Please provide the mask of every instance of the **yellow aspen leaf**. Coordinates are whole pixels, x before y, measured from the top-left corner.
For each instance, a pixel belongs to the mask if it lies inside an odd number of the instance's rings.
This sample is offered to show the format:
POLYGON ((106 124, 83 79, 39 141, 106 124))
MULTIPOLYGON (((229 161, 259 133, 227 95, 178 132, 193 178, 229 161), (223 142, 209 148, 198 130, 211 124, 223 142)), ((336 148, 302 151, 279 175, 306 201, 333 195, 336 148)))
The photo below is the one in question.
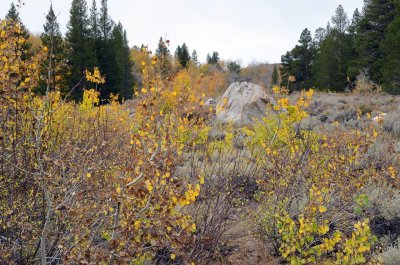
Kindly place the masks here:
POLYGON ((363 253, 370 250, 370 246, 368 245, 362 245, 358 247, 357 251, 361 253, 363 253))
POLYGON ((148 180, 146 180, 145 184, 148 191, 151 192, 153 191, 153 187, 151 182, 148 180))
POLYGON ((135 230, 138 230, 140 227, 141 223, 142 222, 138 220, 134 222, 134 226, 135 230))
POLYGON ((204 176, 201 176, 200 179, 199 183, 202 185, 204 184, 205 180, 204 181, 204 176))
POLYGON ((357 222, 354 226, 357 230, 361 230, 362 229, 360 220, 359 222, 357 222))
POLYGON ((318 232, 320 235, 324 235, 329 231, 329 227, 327 225, 323 225, 318 228, 318 232))

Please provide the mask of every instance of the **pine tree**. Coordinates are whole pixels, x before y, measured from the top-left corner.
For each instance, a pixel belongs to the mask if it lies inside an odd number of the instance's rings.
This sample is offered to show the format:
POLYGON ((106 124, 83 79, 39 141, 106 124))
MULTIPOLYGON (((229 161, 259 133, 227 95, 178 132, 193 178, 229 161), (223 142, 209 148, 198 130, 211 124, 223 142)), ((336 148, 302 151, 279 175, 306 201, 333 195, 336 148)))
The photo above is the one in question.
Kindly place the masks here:
POLYGON ((170 52, 167 46, 167 41, 164 41, 162 37, 161 37, 158 44, 158 48, 156 50, 156 55, 159 61, 158 67, 162 78, 165 78, 169 76, 171 72, 171 65, 170 52))
POLYGON ((314 82, 312 68, 315 55, 315 50, 314 43, 312 39, 310 31, 307 28, 302 31, 299 41, 299 45, 296 45, 294 49, 281 57, 282 66, 282 84, 287 86, 289 76, 295 76, 295 80, 294 87, 290 87, 291 90, 296 90, 308 88, 312 87, 314 82))
POLYGON ((179 61, 180 56, 181 58, 182 53, 182 49, 180 45, 178 45, 175 51, 175 58, 179 61))
POLYGON ((100 27, 99 16, 97 7, 96 0, 92 0, 92 6, 90 10, 89 25, 90 46, 93 48, 94 57, 96 58, 95 65, 96 66, 98 66, 98 58, 101 53, 101 40, 100 27))
POLYGON ((93 0, 92 2, 92 6, 90 10, 89 25, 90 33, 90 37, 95 40, 99 40, 100 38, 100 33, 99 16, 97 8, 96 0, 93 0))
POLYGON ((347 30, 349 25, 349 20, 345 11, 342 5, 339 5, 335 12, 335 15, 331 17, 333 18, 331 19, 335 30, 341 35, 346 33, 347 30))
POLYGON ((219 53, 215 51, 214 51, 211 58, 213 64, 218 64, 220 60, 219 53))
POLYGON ((29 39, 30 35, 24 24, 22 22, 20 17, 19 12, 14 3, 11 3, 11 7, 6 15, 6 19, 20 24, 21 29, 21 33, 17 35, 19 36, 17 37, 22 37, 26 40, 24 42, 19 48, 22 53, 21 59, 25 60, 26 59, 31 56, 30 55, 30 51, 31 45, 27 40, 29 39))
POLYGON ((110 55, 111 59, 109 76, 109 82, 108 93, 119 94, 120 98, 128 99, 132 98, 133 94, 133 86, 132 63, 130 59, 130 51, 128 42, 126 34, 121 23, 118 23, 113 29, 112 33, 110 55))
POLYGON ((336 76, 337 68, 335 54, 336 49, 335 44, 335 37, 336 33, 330 33, 325 39, 322 43, 319 49, 319 52, 316 59, 314 77, 315 75, 315 84, 317 88, 324 89, 328 89, 339 90, 343 88, 340 81, 339 88, 337 83, 338 77, 336 76))
POLYGON ((395 0, 395 7, 396 11, 394 20, 390 23, 387 29, 387 33, 383 42, 382 47, 383 52, 385 55, 382 66, 383 82, 385 91, 396 94, 400 94, 400 36, 400 0, 395 0))
POLYGON ((240 64, 235 61, 233 61, 228 63, 227 68, 229 72, 229 73, 237 75, 239 75, 241 71, 241 67, 240 64))
POLYGON ((394 0, 366 0, 363 11, 363 15, 358 24, 357 31, 357 36, 355 42, 358 55, 357 59, 353 63, 360 70, 366 68, 368 71, 372 81, 379 84, 383 82, 382 69, 385 59, 385 55, 382 50, 381 47, 385 38, 387 28, 394 18, 395 12, 394 0))
POLYGON ((193 50, 191 57, 191 58, 193 62, 196 66, 199 65, 198 56, 197 51, 195 50, 193 50))
POLYGON ((191 59, 190 56, 188 48, 184 42, 181 48, 178 44, 178 46, 176 50, 175 55, 179 62, 181 66, 181 67, 186 68, 188 67, 190 59, 191 59))
POLYGON ((348 76, 351 81, 355 81, 356 78, 360 71, 359 67, 356 62, 358 56, 356 46, 356 40, 358 32, 359 24, 362 18, 362 14, 360 13, 358 9, 356 9, 353 14, 353 17, 350 24, 348 28, 348 32, 350 36, 351 47, 348 49, 350 49, 351 57, 350 61, 348 61, 348 68, 347 72, 348 76))
MULTIPOLYGON (((102 0, 101 2, 100 17, 99 22, 100 26, 101 46, 100 53, 97 58, 101 69, 105 75, 109 76, 110 66, 110 60, 113 58, 110 58, 111 51, 110 50, 111 45, 110 44, 110 40, 112 36, 113 27, 114 23, 109 16, 108 11, 107 0, 102 0)), ((106 86, 109 86, 108 82, 106 80, 106 86)))
POLYGON ((289 81, 289 77, 293 75, 295 71, 293 62, 294 60, 292 53, 289 51, 287 51, 286 54, 282 55, 281 58, 281 77, 282 75, 281 82, 281 86, 288 86, 289 84, 288 79, 289 81))
POLYGON ((134 90, 133 92, 133 87, 135 84, 135 82, 133 74, 133 62, 131 61, 130 50, 129 44, 127 36, 127 33, 124 29, 123 43, 124 43, 123 47, 123 51, 124 57, 123 55, 124 69, 124 84, 123 89, 120 93, 123 98, 127 99, 131 99, 133 96, 134 90))
POLYGON ((51 90, 64 88, 65 84, 63 81, 62 77, 66 75, 65 59, 66 55, 65 44, 61 33, 59 24, 57 21, 57 17, 54 12, 52 5, 50 5, 49 11, 46 17, 46 21, 43 27, 44 30, 40 37, 42 42, 44 46, 48 48, 48 56, 46 60, 44 69, 42 69, 42 75, 46 76, 47 82, 42 83, 39 88, 39 92, 43 93, 46 89, 48 84, 51 90))
POLYGON ((274 65, 274 66, 272 74, 272 85, 278 85, 279 83, 279 70, 277 65, 274 65))
POLYGON ((212 62, 211 57, 209 53, 207 53, 206 62, 209 64, 213 63, 212 62))
POLYGON ((346 13, 341 5, 339 5, 332 19, 332 23, 333 27, 331 28, 330 32, 320 46, 316 62, 315 73, 315 78, 316 86, 320 88, 341 91, 345 90, 348 80, 348 67, 349 61, 353 59, 352 46, 352 38, 350 34, 348 34, 349 21, 346 13))
POLYGON ((218 52, 214 51, 213 52, 211 56, 209 55, 211 54, 207 54, 207 63, 210 64, 218 65, 219 61, 220 61, 219 54, 218 52))
POLYGON ((75 90, 71 94, 73 99, 79 100, 81 97, 85 83, 84 80, 84 71, 93 67, 93 61, 95 60, 92 47, 90 45, 90 39, 88 27, 87 11, 86 0, 73 0, 71 5, 70 14, 70 19, 67 28, 66 39, 70 51, 68 63, 69 67, 69 73, 68 82, 69 88, 75 87, 75 90))
POLYGON ((315 48, 319 48, 325 39, 327 35, 327 29, 320 27, 316 29, 314 36, 314 42, 315 48))
POLYGON ((355 35, 357 34, 357 30, 362 17, 361 13, 359 11, 357 7, 353 14, 353 19, 352 17, 351 23, 348 28, 348 30, 351 35, 355 35))
POLYGON ((100 27, 100 31, 101 37, 103 42, 107 43, 107 42, 111 37, 114 23, 111 19, 108 13, 108 7, 107 0, 102 0, 101 3, 102 3, 100 13, 100 17, 99 21, 100 27))
POLYGON ((104 89, 102 92, 107 93, 101 96, 107 98, 109 93, 115 93, 113 94, 119 93, 123 90, 124 84, 124 38, 123 33, 124 35, 123 29, 121 23, 118 23, 113 29, 110 42, 111 43, 110 50, 110 67, 107 73, 108 80, 107 83, 108 86, 105 92, 104 89))

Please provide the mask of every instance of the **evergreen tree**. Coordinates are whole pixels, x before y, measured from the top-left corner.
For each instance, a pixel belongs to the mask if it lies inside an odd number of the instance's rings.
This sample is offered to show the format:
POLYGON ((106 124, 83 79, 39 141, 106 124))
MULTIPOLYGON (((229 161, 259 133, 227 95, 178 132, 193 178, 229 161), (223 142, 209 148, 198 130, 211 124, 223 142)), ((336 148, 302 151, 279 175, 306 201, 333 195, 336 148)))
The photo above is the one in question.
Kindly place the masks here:
POLYGON ((206 62, 209 64, 211 64, 211 57, 209 53, 207 53, 206 62))
POLYGON ((316 84, 319 88, 330 89, 338 91, 342 91, 345 89, 348 82, 348 62, 353 59, 352 46, 352 38, 348 33, 349 21, 346 13, 340 4, 332 18, 333 27, 330 32, 320 46, 316 62, 315 73, 315 80, 316 84))
POLYGON ((348 28, 348 32, 350 35, 351 41, 350 39, 351 44, 350 51, 352 60, 351 58, 349 62, 348 63, 348 68, 347 73, 351 81, 355 81, 356 78, 360 71, 359 67, 356 62, 358 56, 356 46, 356 39, 357 37, 359 24, 361 20, 362 16, 362 15, 357 8, 353 13, 353 17, 350 24, 348 28))
POLYGON ((92 2, 92 6, 90 10, 89 25, 90 33, 90 37, 95 40, 99 40, 100 38, 100 33, 99 16, 97 8, 96 0, 93 0, 92 2))
POLYGON ((211 54, 207 54, 207 62, 208 64, 212 64, 216 65, 218 64, 220 60, 219 55, 219 53, 215 51, 214 50, 211 56, 209 55, 211 54))
POLYGON ((101 0, 101 7, 99 17, 99 28, 100 38, 97 42, 98 49, 97 54, 97 61, 100 69, 103 74, 106 78, 106 83, 100 86, 101 90, 101 98, 106 99, 110 93, 116 93, 116 88, 112 87, 111 79, 115 77, 111 76, 112 68, 113 66, 111 65, 115 58, 113 58, 114 51, 112 51, 113 46, 112 43, 114 23, 110 17, 108 11, 108 4, 107 0, 101 0))
POLYGON ((195 50, 193 50, 191 57, 191 58, 195 65, 199 65, 198 56, 197 51, 195 50))
POLYGON ((274 66, 272 74, 272 85, 278 85, 279 83, 279 70, 277 65, 274 65, 274 66))
POLYGON ((190 58, 191 60, 188 48, 184 42, 181 48, 178 44, 178 46, 176 50, 175 55, 178 60, 180 64, 183 68, 187 68, 189 64, 190 58))
POLYGON ((366 0, 363 11, 363 15, 358 24, 357 31, 357 35, 355 41, 358 58, 352 63, 357 66, 357 70, 361 70, 367 68, 372 81, 379 84, 383 81, 382 72, 382 68, 385 59, 385 55, 382 50, 381 47, 385 38, 387 28, 394 18, 395 11, 394 0, 366 0))
POLYGON ((111 37, 114 23, 111 19, 108 13, 108 9, 107 0, 102 0, 101 2, 102 4, 100 12, 100 17, 99 21, 100 27, 100 32, 102 40, 102 41, 106 43, 111 37))
POLYGON ((227 64, 228 76, 228 82, 231 83, 235 82, 242 79, 241 74, 241 68, 240 64, 235 61, 232 61, 227 64))
POLYGON ((241 65, 234 61, 228 63, 227 68, 229 72, 229 73, 237 75, 239 75, 241 71, 241 65))
POLYGON ((388 92, 398 94, 400 94, 400 36, 400 0, 395 0, 395 9, 396 11, 394 20, 389 24, 385 38, 382 47, 383 52, 385 55, 383 62, 382 69, 384 89, 388 92))
POLYGON ((294 65, 293 63, 294 59, 292 53, 289 51, 287 51, 286 54, 281 56, 281 66, 282 64, 281 71, 281 77, 282 75, 281 82, 281 86, 288 86, 289 84, 288 80, 290 76, 294 74, 294 65))
POLYGON ((329 34, 322 43, 319 49, 319 52, 317 56, 316 61, 315 74, 315 84, 317 88, 324 89, 342 90, 345 86, 342 83, 343 76, 337 76, 338 68, 336 58, 336 51, 337 47, 335 46, 336 42, 335 37, 338 33, 334 31, 329 34))
POLYGON ((170 52, 167 46, 167 41, 164 41, 162 37, 161 37, 158 44, 158 48, 156 50, 156 55, 159 61, 158 67, 162 78, 165 78, 169 76, 171 72, 171 68, 170 52))
POLYGON ((357 29, 361 20, 362 16, 357 7, 353 14, 353 19, 352 17, 351 23, 348 28, 349 33, 352 35, 356 35, 357 31, 357 29))
POLYGON ((131 61, 130 50, 129 44, 127 36, 127 32, 124 30, 123 43, 124 43, 123 47, 123 51, 124 57, 123 55, 124 69, 124 83, 123 90, 119 93, 126 99, 131 99, 133 96, 134 90, 133 92, 133 87, 135 83, 135 82, 133 74, 133 62, 131 61))
POLYGON ((180 45, 178 45, 175 51, 175 57, 179 62, 179 58, 182 54, 182 47, 181 49, 180 45))
MULTIPOLYGON (((107 92, 110 93, 119 94, 120 98, 128 99, 132 98, 133 94, 133 83, 132 68, 132 64, 130 60, 130 51, 127 39, 126 34, 121 23, 118 23, 113 29, 111 39, 111 52, 110 57, 112 58, 110 66, 109 78, 109 87, 107 92)), ((108 97, 108 95, 104 95, 104 97, 108 97)))
POLYGON ((29 39, 30 35, 24 24, 22 22, 20 17, 19 12, 14 3, 11 3, 10 9, 6 15, 6 19, 20 24, 21 29, 21 33, 17 35, 19 36, 17 37, 22 37, 26 40, 25 41, 19 48, 22 53, 21 59, 25 60, 26 59, 30 56, 30 52, 31 45, 27 40, 29 39))
POLYGON ((40 37, 42 42, 44 46, 48 48, 48 56, 44 65, 46 66, 42 70, 42 75, 46 76, 47 82, 42 82, 38 90, 42 93, 46 90, 48 84, 51 90, 64 88, 65 84, 61 77, 66 75, 66 71, 65 62, 66 53, 64 41, 61 33, 59 23, 57 22, 57 18, 54 12, 52 5, 50 5, 49 11, 46 17, 46 21, 43 27, 44 30, 40 37))
POLYGON ((110 57, 112 60, 112 64, 110 61, 110 68, 107 74, 108 79, 107 83, 108 87, 107 91, 101 91, 108 93, 101 96, 107 98, 109 93, 115 93, 113 94, 119 93, 123 90, 124 84, 124 42, 123 29, 121 23, 118 23, 113 29, 111 37, 110 57))
POLYGON ((93 50, 94 56, 96 59, 95 65, 98 66, 98 58, 101 53, 101 47, 102 45, 101 40, 100 27, 99 16, 97 7, 96 0, 92 0, 92 6, 90 10, 89 25, 90 46, 91 46, 93 50))
POLYGON ((93 50, 90 44, 90 39, 88 27, 87 11, 86 0, 73 0, 71 5, 70 14, 70 19, 67 28, 66 39, 70 51, 68 63, 69 71, 68 84, 69 88, 75 87, 75 90, 71 94, 73 99, 80 99, 83 92, 84 84, 84 71, 93 67, 95 59, 94 57, 93 50))
POLYGON ((314 36, 314 42, 315 48, 319 48, 325 39, 327 35, 327 29, 320 27, 316 29, 314 36))
POLYGON ((220 60, 219 53, 215 51, 214 51, 211 58, 213 64, 218 64, 220 60))
POLYGON ((331 17, 333 18, 331 19, 335 30, 341 35, 345 34, 348 28, 349 24, 349 20, 347 15, 342 5, 339 5, 335 12, 335 15, 331 17))
POLYGON ((332 26, 331 28, 330 22, 328 22, 326 28, 326 35, 330 34, 331 32, 332 26))
POLYGON ((288 80, 289 76, 295 76, 296 80, 294 84, 294 88, 290 88, 296 90, 313 87, 313 81, 312 66, 315 55, 315 49, 313 41, 310 32, 306 27, 301 34, 299 41, 299 45, 296 45, 294 49, 286 54, 287 55, 282 56, 281 61, 283 66, 282 69, 282 82, 284 85, 288 84, 288 80))

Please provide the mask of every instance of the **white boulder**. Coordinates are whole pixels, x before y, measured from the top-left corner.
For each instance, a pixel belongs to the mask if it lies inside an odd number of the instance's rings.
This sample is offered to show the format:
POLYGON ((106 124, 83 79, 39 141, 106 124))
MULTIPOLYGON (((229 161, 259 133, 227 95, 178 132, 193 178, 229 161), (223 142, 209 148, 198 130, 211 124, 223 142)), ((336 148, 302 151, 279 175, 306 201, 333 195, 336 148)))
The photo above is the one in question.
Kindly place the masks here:
POLYGON ((234 126, 239 127, 252 126, 255 120, 262 118, 266 114, 267 108, 267 104, 276 102, 266 93, 264 88, 256 84, 244 82, 235 82, 229 87, 221 98, 216 108, 217 112, 216 117, 217 120, 223 123, 227 123, 232 122, 234 126))

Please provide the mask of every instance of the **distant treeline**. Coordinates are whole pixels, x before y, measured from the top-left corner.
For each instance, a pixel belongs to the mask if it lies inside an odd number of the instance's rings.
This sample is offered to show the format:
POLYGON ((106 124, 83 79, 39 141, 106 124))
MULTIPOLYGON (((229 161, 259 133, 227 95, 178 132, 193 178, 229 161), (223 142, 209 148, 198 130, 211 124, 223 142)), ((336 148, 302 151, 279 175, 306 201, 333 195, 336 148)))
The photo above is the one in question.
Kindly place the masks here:
MULTIPOLYGON (((86 0, 73 0, 70 9, 70 17, 65 36, 62 35, 56 15, 51 5, 46 17, 46 21, 43 27, 43 32, 40 37, 43 45, 49 48, 48 57, 43 66, 43 82, 37 89, 36 93, 43 93, 49 84, 51 89, 59 89, 63 95, 68 95, 70 99, 80 100, 84 89, 87 85, 85 78, 85 70, 93 71, 94 67, 98 67, 107 80, 98 87, 103 99, 108 97, 110 93, 119 94, 120 98, 132 98, 134 81, 132 70, 132 63, 130 59, 130 49, 128 45, 127 35, 121 23, 115 23, 110 17, 108 13, 107 0, 102 0, 100 10, 96 5, 96 0, 88 11, 86 0), (50 78, 47 77, 50 72, 50 78)), ((18 9, 13 3, 6 17, 7 19, 20 22, 22 26, 22 35, 25 40, 29 40, 29 33, 21 21, 18 9)), ((27 41, 21 49, 26 57, 31 56, 34 51, 30 50, 30 45, 27 41)))
POLYGON ((372 84, 390 93, 400 93, 400 0, 365 0, 364 6, 361 12, 356 8, 351 21, 341 5, 337 9, 331 20, 325 28, 317 28, 313 38, 310 31, 306 28, 301 34, 299 44, 282 56, 281 61, 282 65, 281 69, 282 85, 289 86, 289 90, 298 90, 312 87, 337 91, 352 90, 358 75, 368 76, 372 84))

